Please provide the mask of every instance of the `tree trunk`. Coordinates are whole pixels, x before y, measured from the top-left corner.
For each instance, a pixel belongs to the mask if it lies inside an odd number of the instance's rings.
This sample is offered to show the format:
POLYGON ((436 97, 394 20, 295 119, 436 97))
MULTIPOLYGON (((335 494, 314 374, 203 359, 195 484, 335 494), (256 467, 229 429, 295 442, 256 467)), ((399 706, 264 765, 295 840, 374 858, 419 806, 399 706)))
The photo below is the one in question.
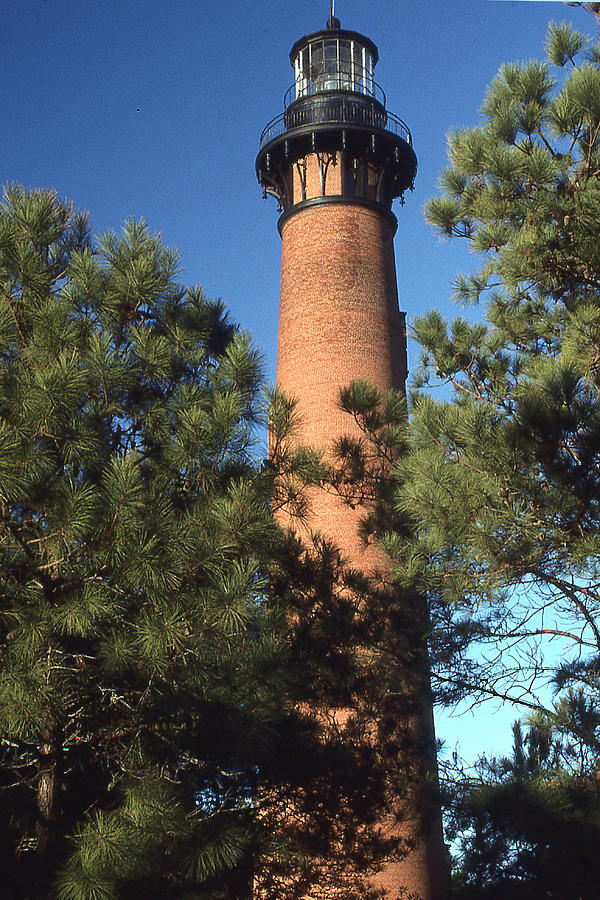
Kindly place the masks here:
POLYGON ((36 828, 38 855, 45 856, 50 852, 56 840, 57 824, 60 817, 61 809, 62 761, 62 736, 59 728, 54 725, 43 727, 41 738, 40 754, 38 772, 37 797, 38 820, 36 828))

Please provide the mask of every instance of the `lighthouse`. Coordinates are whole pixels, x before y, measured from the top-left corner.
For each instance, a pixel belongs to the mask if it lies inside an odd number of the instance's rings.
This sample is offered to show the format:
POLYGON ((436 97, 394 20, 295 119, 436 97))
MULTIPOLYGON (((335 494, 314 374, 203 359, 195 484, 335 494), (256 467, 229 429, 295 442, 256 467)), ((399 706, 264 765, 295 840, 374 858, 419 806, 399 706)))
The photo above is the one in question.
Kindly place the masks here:
MULTIPOLYGON (((342 28, 339 20, 331 14, 325 28, 298 39, 289 51, 294 81, 284 97, 283 111, 266 125, 261 135, 255 170, 264 194, 277 200, 282 251, 277 370, 277 388, 296 402, 300 425, 297 439, 331 454, 336 440, 357 428, 339 406, 339 391, 358 379, 368 380, 382 393, 392 389, 404 391, 407 374, 405 315, 399 311, 393 239, 398 225, 391 204, 412 186, 418 167, 408 125, 387 109, 385 93, 373 78, 379 50, 367 36, 342 28)), ((435 751, 430 697, 422 690, 427 651, 419 646, 415 653, 420 671, 418 692, 412 712, 396 724, 398 733, 414 738, 412 751, 398 749, 389 769, 401 767, 406 753, 407 795, 416 799, 400 804, 395 814, 393 801, 374 829, 392 848, 358 888, 361 872, 345 871, 337 884, 314 884, 305 896, 314 900, 374 896, 389 899, 438 900, 445 896, 445 859, 438 811, 423 801, 421 786, 410 781, 435 782, 435 751)), ((308 519, 299 524, 280 516, 283 526, 317 531, 338 546, 348 566, 371 576, 386 566, 378 547, 364 543, 359 527, 366 510, 343 503, 333 492, 312 491, 308 519)), ((350 711, 331 709, 325 718, 333 728, 346 724, 350 711)), ((375 748, 381 729, 375 715, 371 732, 375 748)), ((414 614, 421 620, 426 614, 424 603, 414 614)), ((363 833, 361 823, 357 823, 357 836, 363 833)))

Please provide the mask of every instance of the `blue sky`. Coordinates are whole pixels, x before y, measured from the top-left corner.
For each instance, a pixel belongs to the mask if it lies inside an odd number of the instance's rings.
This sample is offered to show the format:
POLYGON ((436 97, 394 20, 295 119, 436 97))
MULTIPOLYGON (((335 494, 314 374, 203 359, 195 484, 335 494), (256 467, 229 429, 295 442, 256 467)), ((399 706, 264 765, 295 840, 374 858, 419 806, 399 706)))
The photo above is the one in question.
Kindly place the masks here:
MULTIPOLYGON (((264 353, 266 378, 272 380, 275 374, 280 255, 275 202, 262 200, 253 167, 259 135, 266 122, 281 112, 284 93, 294 79, 287 52, 298 37, 325 26, 329 0, 306 0, 302 3, 234 0, 4 0, 2 17, 0 181, 52 187, 90 213, 95 232, 119 228, 127 217, 143 218, 181 253, 182 281, 202 284, 209 295, 223 297, 236 321, 251 332, 264 353)), ((435 191, 438 174, 445 165, 446 135, 451 128, 476 125, 483 93, 502 62, 541 56, 548 20, 569 19, 585 31, 591 28, 590 15, 561 3, 508 0, 370 0, 336 0, 336 12, 343 26, 366 34, 378 45, 380 60, 374 75, 387 93, 388 108, 408 123, 420 164, 415 189, 395 211, 400 221, 395 243, 400 304, 410 318, 434 307, 451 317, 459 311, 449 305, 450 283, 458 270, 470 270, 476 263, 462 244, 442 244, 423 220, 423 204, 435 191)), ((509 749, 512 711, 491 711, 438 721, 438 731, 452 748, 458 739, 466 753, 509 749)), ((415 368, 419 352, 413 345, 408 352, 415 368)))

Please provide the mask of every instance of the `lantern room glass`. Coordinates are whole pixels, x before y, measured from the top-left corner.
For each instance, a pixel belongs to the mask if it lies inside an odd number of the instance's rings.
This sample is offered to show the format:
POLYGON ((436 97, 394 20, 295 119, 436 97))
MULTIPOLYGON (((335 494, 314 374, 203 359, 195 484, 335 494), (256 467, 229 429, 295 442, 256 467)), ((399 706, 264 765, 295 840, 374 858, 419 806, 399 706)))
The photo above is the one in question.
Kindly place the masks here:
POLYGON ((364 46, 355 40, 327 37, 311 41, 299 50, 294 60, 295 80, 295 95, 297 99, 316 92, 334 90, 356 91, 374 97, 373 65, 372 56, 364 46))

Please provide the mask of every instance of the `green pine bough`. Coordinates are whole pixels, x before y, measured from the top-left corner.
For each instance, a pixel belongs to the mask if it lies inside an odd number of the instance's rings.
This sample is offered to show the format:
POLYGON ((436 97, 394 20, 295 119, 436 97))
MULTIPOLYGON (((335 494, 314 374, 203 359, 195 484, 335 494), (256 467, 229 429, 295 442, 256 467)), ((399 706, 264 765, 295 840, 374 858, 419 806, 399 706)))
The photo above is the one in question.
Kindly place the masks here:
POLYGON ((464 237, 485 260, 476 274, 457 276, 455 300, 476 305, 483 315, 477 323, 460 316, 448 325, 436 311, 417 319, 413 328, 424 350, 413 403, 413 452, 400 463, 397 504, 413 519, 418 537, 415 544, 425 584, 444 603, 463 608, 469 623, 490 646, 488 678, 466 677, 465 689, 481 687, 537 708, 544 705, 537 687, 548 675, 548 662, 537 651, 554 639, 563 686, 586 689, 600 651, 599 609, 600 465, 599 327, 600 315, 600 76, 598 46, 566 24, 549 26, 546 61, 504 65, 484 98, 481 126, 450 135, 448 170, 442 176, 443 194, 430 200, 425 213, 443 237, 464 237), (446 383, 452 398, 438 403, 420 389, 437 382, 446 383))
POLYGON ((87 219, 52 192, 11 186, 5 191, 0 217, 0 816, 3 839, 0 855, 4 897, 96 900, 120 897, 242 897, 251 880, 249 858, 259 830, 252 806, 261 757, 271 745, 282 703, 280 620, 263 600, 276 533, 269 507, 270 482, 253 460, 255 423, 260 413, 260 360, 249 339, 230 322, 222 304, 177 283, 177 259, 143 223, 127 222, 121 236, 110 233, 94 242, 87 219))
MULTIPOLYGON (((549 25, 545 61, 504 65, 488 90, 478 126, 449 136, 449 168, 441 175, 441 194, 428 202, 425 216, 443 238, 466 240, 483 262, 476 272, 456 277, 455 300, 474 309, 448 323, 435 310, 415 321, 414 330, 423 352, 411 402, 411 447, 396 468, 395 508, 408 524, 386 538, 398 579, 416 579, 432 600, 434 685, 440 700, 509 701, 528 716, 526 732, 517 731, 513 759, 483 760, 475 770, 450 773, 455 847, 459 848, 456 897, 589 898, 597 896, 596 849, 600 819, 596 784, 600 746, 598 675, 600 668, 600 156, 600 45, 566 24, 549 25), (443 401, 427 389, 444 384, 443 401), (577 857, 576 875, 567 860, 577 857)), ((597 19, 600 5, 583 4, 597 19)))

